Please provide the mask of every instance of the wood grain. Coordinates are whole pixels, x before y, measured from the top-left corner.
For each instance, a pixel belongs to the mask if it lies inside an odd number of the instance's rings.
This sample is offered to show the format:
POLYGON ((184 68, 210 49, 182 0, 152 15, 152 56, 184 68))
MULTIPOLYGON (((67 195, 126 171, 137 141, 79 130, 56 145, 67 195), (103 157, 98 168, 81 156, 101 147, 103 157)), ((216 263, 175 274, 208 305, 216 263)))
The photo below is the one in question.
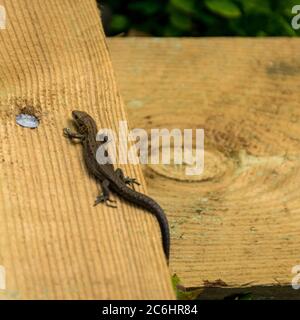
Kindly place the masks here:
POLYGON ((299 55, 300 43, 298 39, 156 39, 117 39, 108 41, 118 82, 125 101, 132 127, 153 128, 205 128, 205 173, 192 181, 186 181, 184 166, 145 166, 144 171, 150 194, 158 200, 166 210, 172 227, 171 270, 177 273, 186 287, 229 287, 244 288, 248 287, 287 286, 289 292, 296 292, 289 286, 294 275, 290 272, 294 265, 300 264, 299 250, 300 236, 300 107, 299 91, 300 71, 299 55))
MULTIPOLYGON (((95 0, 6 0, 0 1, 7 11, 7 30, 0 30, 0 182, 0 264, 6 268, 7 289, 0 293, 1 298, 20 299, 174 299, 169 273, 162 250, 159 227, 153 216, 118 199, 118 210, 103 206, 93 207, 93 202, 99 191, 95 181, 88 176, 83 164, 80 145, 74 145, 62 136, 62 129, 70 124, 70 114, 73 109, 85 110, 92 115, 101 126, 117 130, 119 120, 126 120, 123 103, 117 90, 95 0), (15 118, 22 108, 30 109, 40 117, 40 126, 35 130, 26 129, 16 125, 15 118)), ((139 166, 124 166, 126 173, 142 182, 141 191, 147 192, 139 166)))

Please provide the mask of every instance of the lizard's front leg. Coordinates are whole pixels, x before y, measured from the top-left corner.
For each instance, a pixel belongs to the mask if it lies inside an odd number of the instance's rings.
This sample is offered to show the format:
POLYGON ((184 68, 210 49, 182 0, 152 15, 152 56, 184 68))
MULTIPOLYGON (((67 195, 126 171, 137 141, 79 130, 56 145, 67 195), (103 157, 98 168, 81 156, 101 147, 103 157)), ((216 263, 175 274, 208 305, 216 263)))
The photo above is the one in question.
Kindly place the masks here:
POLYGON ((73 139, 79 139, 77 140, 83 141, 84 137, 85 136, 81 134, 76 132, 72 132, 69 128, 64 128, 63 131, 64 136, 72 140, 73 139))
POLYGON ((107 206, 115 208, 117 208, 117 206, 115 205, 109 204, 117 201, 113 200, 111 200, 109 196, 110 196, 109 183, 109 181, 108 180, 104 180, 101 184, 102 188, 102 194, 97 197, 95 201, 94 206, 99 205, 97 204, 105 202, 107 206))
POLYGON ((134 189, 134 184, 140 185, 140 183, 134 178, 126 177, 124 174, 123 170, 120 168, 119 168, 115 170, 115 174, 126 184, 128 184, 132 186, 134 189))

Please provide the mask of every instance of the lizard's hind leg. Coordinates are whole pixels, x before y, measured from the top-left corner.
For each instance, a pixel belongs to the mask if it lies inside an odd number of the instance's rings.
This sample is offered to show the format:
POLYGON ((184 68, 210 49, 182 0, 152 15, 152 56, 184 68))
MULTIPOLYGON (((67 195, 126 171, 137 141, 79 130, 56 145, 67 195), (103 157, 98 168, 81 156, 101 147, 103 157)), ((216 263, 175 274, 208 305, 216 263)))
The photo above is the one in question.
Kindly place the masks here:
POLYGON ((109 181, 108 180, 104 180, 101 184, 102 188, 102 194, 101 194, 97 197, 95 201, 94 206, 99 205, 97 204, 105 202, 106 205, 110 207, 117 208, 117 206, 115 205, 110 204, 117 201, 113 200, 111 200, 109 196, 110 196, 109 183, 109 181))
POLYGON ((134 178, 132 178, 125 176, 123 170, 120 168, 119 168, 115 170, 115 173, 124 183, 129 185, 133 187, 134 189, 134 184, 140 185, 140 183, 134 178))

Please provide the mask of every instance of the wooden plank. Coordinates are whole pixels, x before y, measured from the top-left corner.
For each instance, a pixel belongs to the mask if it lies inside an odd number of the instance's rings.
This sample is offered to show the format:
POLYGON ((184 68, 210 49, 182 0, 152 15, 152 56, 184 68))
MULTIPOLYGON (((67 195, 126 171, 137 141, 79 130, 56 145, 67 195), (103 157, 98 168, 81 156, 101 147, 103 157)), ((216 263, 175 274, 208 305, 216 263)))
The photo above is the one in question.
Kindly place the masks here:
POLYGON ((299 253, 300 233, 300 144, 299 55, 300 43, 298 39, 133 39, 117 39, 108 41, 117 77, 130 117, 132 127, 153 128, 205 128, 205 173, 192 181, 187 181, 184 172, 185 167, 165 166, 160 165, 143 167, 150 194, 158 200, 166 210, 172 226, 171 270, 177 273, 187 287, 215 287, 224 286, 242 288, 246 287, 285 286, 292 292, 290 284, 294 276, 291 272, 292 267, 300 263, 299 253))
MULTIPOLYGON (((7 29, 0 31, 0 182, 0 265, 5 266, 7 288, 0 293, 1 298, 24 299, 162 299, 174 298, 169 272, 163 254, 158 224, 153 216, 118 199, 118 210, 102 206, 93 207, 94 200, 99 191, 95 181, 89 177, 83 165, 81 147, 72 144, 62 136, 62 129, 71 124, 69 120, 73 109, 85 110, 94 116, 99 125, 118 130, 118 121, 126 119, 121 98, 116 86, 95 0, 6 0, 0 1, 7 11, 7 29), (23 107, 30 108, 40 116, 40 126, 35 130, 25 129, 16 125, 15 118, 23 107)), ((127 175, 137 177, 142 183, 141 191, 147 191, 139 166, 124 166, 127 175)))

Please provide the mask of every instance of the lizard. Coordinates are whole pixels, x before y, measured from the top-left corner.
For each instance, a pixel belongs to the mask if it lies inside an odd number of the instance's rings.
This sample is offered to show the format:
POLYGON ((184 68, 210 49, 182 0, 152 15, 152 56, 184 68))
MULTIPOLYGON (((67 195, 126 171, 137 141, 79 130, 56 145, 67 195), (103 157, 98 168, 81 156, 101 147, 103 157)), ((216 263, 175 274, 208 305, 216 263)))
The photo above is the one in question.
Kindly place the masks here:
POLYGON ((99 147, 105 143, 109 142, 106 134, 97 140, 96 138, 98 131, 97 126, 93 118, 87 112, 74 110, 72 113, 72 117, 76 128, 76 132, 71 131, 69 128, 64 128, 63 131, 64 136, 70 139, 79 141, 83 147, 83 156, 85 164, 89 173, 101 184, 102 192, 96 199, 94 206, 98 205, 100 203, 104 203, 108 206, 116 208, 115 201, 110 198, 111 191, 129 202, 145 209, 155 216, 159 224, 162 236, 162 241, 164 253, 168 263, 169 261, 170 243, 170 234, 168 221, 164 212, 160 205, 150 197, 133 189, 135 184, 139 184, 135 178, 126 177, 122 169, 118 167, 115 171, 113 164, 109 162, 104 164, 99 164, 96 158, 96 153, 99 147), (128 185, 133 186, 132 190, 128 185))

